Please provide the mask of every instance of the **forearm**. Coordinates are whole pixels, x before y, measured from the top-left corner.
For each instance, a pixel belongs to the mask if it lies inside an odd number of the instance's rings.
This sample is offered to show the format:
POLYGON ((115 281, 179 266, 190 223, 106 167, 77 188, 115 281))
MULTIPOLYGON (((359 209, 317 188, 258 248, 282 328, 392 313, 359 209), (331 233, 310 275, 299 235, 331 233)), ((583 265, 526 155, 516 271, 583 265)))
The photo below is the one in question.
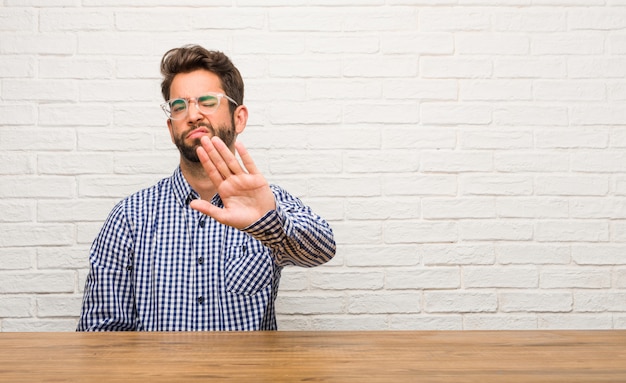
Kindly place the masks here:
POLYGON ((243 230, 271 249, 277 264, 282 265, 296 265, 306 267, 316 266, 327 262, 335 255, 336 247, 332 230, 329 224, 323 219, 311 211, 309 207, 305 206, 297 199, 287 199, 277 191, 277 208, 269 212, 259 220, 243 230))

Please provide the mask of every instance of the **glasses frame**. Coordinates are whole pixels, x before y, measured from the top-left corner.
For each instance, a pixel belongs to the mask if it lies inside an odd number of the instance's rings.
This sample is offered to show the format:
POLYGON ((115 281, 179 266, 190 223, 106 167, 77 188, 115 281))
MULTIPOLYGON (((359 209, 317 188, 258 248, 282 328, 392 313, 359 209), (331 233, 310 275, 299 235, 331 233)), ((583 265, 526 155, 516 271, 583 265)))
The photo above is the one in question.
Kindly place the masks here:
POLYGON ((191 98, 177 98, 168 100, 160 105, 162 109, 168 118, 172 120, 181 120, 186 118, 189 114, 190 102, 193 101, 196 106, 197 111, 204 115, 209 115, 215 113, 219 108, 221 104, 221 99, 224 98, 231 102, 236 106, 240 106, 237 102, 226 94, 217 92, 207 92, 197 97, 191 98), (207 113, 201 111, 199 105, 198 100, 206 96, 212 96, 217 98, 217 105, 214 111, 207 113), (175 101, 179 101, 177 100, 182 100, 185 104, 185 113, 182 117, 174 118, 171 113, 171 104, 175 101))

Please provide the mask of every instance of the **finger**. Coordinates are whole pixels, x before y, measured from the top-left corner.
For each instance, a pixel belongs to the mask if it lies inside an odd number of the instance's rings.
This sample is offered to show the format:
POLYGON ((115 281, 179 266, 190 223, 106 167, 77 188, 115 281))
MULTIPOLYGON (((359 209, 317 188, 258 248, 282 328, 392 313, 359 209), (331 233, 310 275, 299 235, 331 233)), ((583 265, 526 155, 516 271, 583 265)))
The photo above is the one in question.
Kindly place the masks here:
POLYGON ((207 201, 199 199, 196 199, 191 201, 189 206, 194 209, 204 214, 213 218, 219 222, 225 224, 229 224, 228 217, 224 209, 216 206, 207 201))
POLYGON ((245 147, 242 142, 236 142, 235 145, 237 151, 245 167, 250 174, 258 174, 260 173, 253 160, 249 153, 245 147))
POLYGON ((215 156, 211 157, 218 168, 224 176, 231 174, 239 174, 244 172, 243 168, 229 147, 225 145, 223 141, 218 137, 212 137, 211 141, 213 145, 216 150, 215 156), (217 154, 219 154, 219 159, 217 155, 217 154))
POLYGON ((215 152, 215 148, 213 146, 211 142, 208 138, 203 137, 201 140, 201 146, 198 147, 196 151, 199 159, 207 175, 213 184, 217 186, 223 181, 223 177, 219 170, 216 167, 213 161, 212 161, 209 153, 215 152))

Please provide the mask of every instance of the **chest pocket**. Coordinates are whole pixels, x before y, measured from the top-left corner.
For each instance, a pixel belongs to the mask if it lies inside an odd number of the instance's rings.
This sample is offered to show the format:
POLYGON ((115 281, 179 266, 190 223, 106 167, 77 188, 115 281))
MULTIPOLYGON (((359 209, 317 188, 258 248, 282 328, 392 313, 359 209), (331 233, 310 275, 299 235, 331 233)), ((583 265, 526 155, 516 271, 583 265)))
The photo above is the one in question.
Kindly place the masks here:
POLYGON ((253 295, 270 285, 273 275, 273 262, 269 250, 260 244, 260 242, 252 240, 243 242, 242 244, 230 247, 227 252, 226 269, 226 287, 229 292, 244 295, 253 295))

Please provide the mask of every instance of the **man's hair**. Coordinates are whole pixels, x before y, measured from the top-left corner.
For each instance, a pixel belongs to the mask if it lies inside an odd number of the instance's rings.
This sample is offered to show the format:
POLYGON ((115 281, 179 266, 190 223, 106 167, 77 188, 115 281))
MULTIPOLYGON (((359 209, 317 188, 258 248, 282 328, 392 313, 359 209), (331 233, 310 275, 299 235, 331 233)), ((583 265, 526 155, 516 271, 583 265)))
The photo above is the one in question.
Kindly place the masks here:
MULTIPOLYGON (((211 72, 217 75, 221 81, 221 85, 225 93, 236 101, 238 105, 243 105, 244 89, 244 85, 243 80, 239 71, 225 54, 219 51, 210 51, 198 45, 186 45, 182 47, 172 49, 165 53, 161 61, 161 72, 163 76, 163 80, 161 84, 161 90, 165 101, 170 100, 170 90, 172 82, 175 76, 180 73, 188 73, 196 70, 203 69, 211 72)), ((231 113, 233 113, 236 107, 233 103, 229 103, 231 113)))

